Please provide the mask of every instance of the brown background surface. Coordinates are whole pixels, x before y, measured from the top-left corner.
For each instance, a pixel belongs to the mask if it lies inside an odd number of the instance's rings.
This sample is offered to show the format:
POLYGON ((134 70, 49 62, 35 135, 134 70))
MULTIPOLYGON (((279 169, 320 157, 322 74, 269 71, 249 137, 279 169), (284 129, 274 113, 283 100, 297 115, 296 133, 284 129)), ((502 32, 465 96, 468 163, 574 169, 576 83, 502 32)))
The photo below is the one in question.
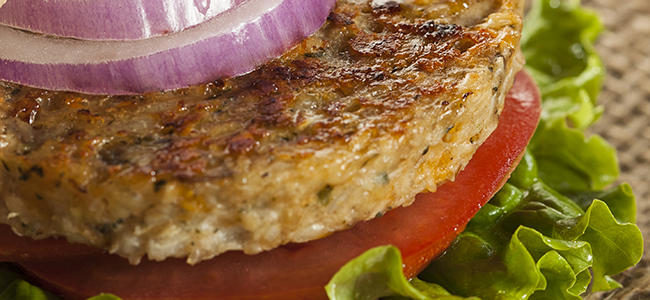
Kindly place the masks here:
MULTIPOLYGON (((637 222, 645 237, 645 249, 650 249, 650 89, 650 0, 581 0, 584 5, 597 11, 601 16, 606 28, 597 43, 597 48, 605 63, 608 73, 604 83, 604 89, 599 101, 605 108, 605 114, 593 128, 593 132, 600 134, 617 147, 621 169, 620 182, 627 182, 632 186, 638 201, 637 222)), ((616 277, 627 287, 612 292, 592 294, 584 297, 589 300, 602 299, 650 299, 650 254, 647 250, 640 264, 616 277)))

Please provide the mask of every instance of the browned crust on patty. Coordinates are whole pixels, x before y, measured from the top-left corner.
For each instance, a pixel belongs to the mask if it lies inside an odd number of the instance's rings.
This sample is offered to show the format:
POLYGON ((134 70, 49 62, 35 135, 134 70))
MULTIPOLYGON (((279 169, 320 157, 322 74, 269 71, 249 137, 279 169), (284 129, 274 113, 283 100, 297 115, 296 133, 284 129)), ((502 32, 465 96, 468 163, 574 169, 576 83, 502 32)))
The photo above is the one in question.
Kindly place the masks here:
POLYGON ((496 125, 506 92, 519 65, 518 47, 521 24, 521 3, 513 0, 467 0, 468 9, 457 6, 457 0, 387 2, 377 7, 362 1, 339 1, 321 30, 279 58, 244 76, 220 79, 198 87, 138 96, 95 96, 39 90, 0 82, 0 158, 3 164, 0 170, 0 222, 11 224, 18 233, 39 238, 52 235, 64 235, 70 240, 102 247, 137 262, 143 254, 158 260, 170 256, 185 257, 191 264, 231 249, 255 253, 287 243, 311 240, 371 218, 391 208, 411 203, 416 192, 432 189, 455 176, 496 125))

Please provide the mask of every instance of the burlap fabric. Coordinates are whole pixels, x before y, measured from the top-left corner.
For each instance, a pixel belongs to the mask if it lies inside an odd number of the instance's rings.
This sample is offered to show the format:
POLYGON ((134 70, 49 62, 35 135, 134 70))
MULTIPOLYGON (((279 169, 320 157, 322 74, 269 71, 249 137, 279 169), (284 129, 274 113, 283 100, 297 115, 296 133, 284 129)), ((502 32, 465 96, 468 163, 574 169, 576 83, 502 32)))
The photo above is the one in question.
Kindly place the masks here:
MULTIPOLYGON (((607 68, 608 73, 604 83, 604 89, 599 101, 605 108, 605 113, 601 120, 593 127, 593 131, 603 136, 617 148, 621 169, 620 181, 629 183, 636 194, 638 205, 638 224, 645 236, 645 249, 649 249, 650 241, 650 0, 581 0, 584 5, 597 11, 602 17, 606 30, 598 41, 597 46, 607 68)), ((650 299, 650 254, 647 250, 640 264, 616 277, 624 284, 625 288, 605 293, 589 294, 585 298, 590 300, 601 299, 650 299)))

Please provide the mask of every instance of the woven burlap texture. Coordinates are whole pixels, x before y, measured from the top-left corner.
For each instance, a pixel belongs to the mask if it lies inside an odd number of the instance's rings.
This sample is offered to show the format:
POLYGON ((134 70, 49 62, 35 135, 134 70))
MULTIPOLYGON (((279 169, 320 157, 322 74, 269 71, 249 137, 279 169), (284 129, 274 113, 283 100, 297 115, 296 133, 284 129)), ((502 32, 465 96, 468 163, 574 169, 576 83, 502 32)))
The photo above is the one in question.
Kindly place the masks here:
MULTIPOLYGON (((604 88, 599 101, 605 107, 605 114, 593 128, 593 132, 600 134, 617 148, 621 170, 620 182, 629 182, 636 194, 638 205, 638 224, 644 234, 646 250, 650 244, 650 85, 650 0, 582 0, 583 4, 599 13, 606 28, 596 44, 608 71, 604 84, 604 88)), ((589 300, 602 299, 623 299, 627 300, 650 299, 650 254, 646 252, 640 264, 616 277, 626 287, 611 292, 590 294, 584 297, 589 300)))

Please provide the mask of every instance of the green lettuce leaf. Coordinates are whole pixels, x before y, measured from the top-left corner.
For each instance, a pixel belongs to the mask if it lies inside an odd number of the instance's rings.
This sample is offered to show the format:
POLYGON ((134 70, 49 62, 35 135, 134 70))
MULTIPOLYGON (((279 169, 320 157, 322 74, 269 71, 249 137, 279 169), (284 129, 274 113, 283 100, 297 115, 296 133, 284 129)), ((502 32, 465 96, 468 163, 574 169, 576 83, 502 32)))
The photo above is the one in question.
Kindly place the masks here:
MULTIPOLYGON (((470 224, 445 254, 430 265, 416 278, 409 283, 404 277, 398 248, 389 246, 375 248, 345 265, 335 276, 326 288, 331 299, 374 299, 378 296, 398 296, 413 299, 462 299, 451 295, 484 299, 581 299, 580 294, 584 293, 592 280, 589 270, 593 270, 593 291, 606 290, 620 286, 609 277, 639 262, 643 251, 641 231, 634 224, 617 222, 604 202, 597 200, 583 213, 576 216, 574 211, 582 211, 581 208, 566 204, 567 198, 560 197, 541 184, 531 185, 530 190, 547 190, 533 197, 521 197, 521 193, 509 193, 517 203, 525 207, 534 202, 533 208, 542 211, 544 222, 539 222, 542 231, 552 232, 558 238, 551 238, 535 228, 519 225, 506 242, 501 233, 510 231, 508 227, 522 220, 505 211, 506 216, 488 229, 483 228, 480 223, 470 224), (551 231, 549 223, 565 225, 565 230, 551 231), (554 207, 561 209, 558 213, 543 212, 554 207), (473 228, 480 228, 478 233, 473 232, 473 228)), ((494 209, 480 211, 482 215, 494 216, 494 209)), ((517 189, 511 185, 509 189, 517 189)))
MULTIPOLYGON (((623 184, 607 189, 620 174, 614 149, 598 136, 585 137, 584 130, 603 113, 596 103, 604 73, 603 66, 592 45, 602 27, 595 13, 582 9, 578 0, 537 0, 527 17, 523 33, 522 48, 527 60, 527 69, 538 82, 543 98, 540 124, 522 160, 507 183, 475 216, 444 255, 436 260, 419 275, 412 288, 429 281, 441 295, 475 296, 486 299, 580 299, 591 283, 594 291, 613 289, 621 286, 610 277, 636 264, 643 254, 643 240, 640 230, 634 224, 636 211, 635 200, 629 185, 623 184)), ((395 259, 385 264, 393 263, 393 276, 398 276, 400 261, 395 259)), ((374 271, 390 272, 388 266, 374 265, 374 271)), ((394 295, 407 296, 405 292, 388 287, 394 295)), ((358 258, 347 265, 364 264, 358 258)), ((357 278, 353 276, 346 279, 361 285, 357 278)), ((354 286, 348 286, 348 293, 354 293, 354 286)), ((357 299, 338 297, 334 299, 357 299)))
POLYGON ((636 223, 636 213, 635 198, 633 194, 632 189, 629 184, 624 183, 608 190, 596 191, 588 191, 572 193, 567 193, 568 196, 585 210, 592 203, 592 199, 599 199, 606 203, 610 208, 614 216, 619 222, 628 223, 636 223))
POLYGON ((0 300, 60 300, 62 299, 51 293, 33 285, 24 280, 24 278, 15 272, 12 271, 10 265, 5 263, 0 263, 0 292, 0 300))
POLYGON ((101 295, 94 296, 88 299, 89 300, 121 300, 121 298, 116 296, 112 294, 99 294, 101 295))
POLYGON ((544 181, 555 189, 562 192, 592 190, 599 190, 606 187, 616 180, 619 174, 619 168, 616 156, 615 149, 599 136, 593 136, 586 138, 582 132, 574 128, 569 128, 561 119, 550 122, 541 121, 529 146, 531 152, 538 162, 539 175, 544 181))
POLYGON ((617 274, 634 265, 639 262, 643 253, 643 238, 641 232, 635 225, 630 223, 622 224, 617 221, 611 213, 605 203, 600 201, 595 201, 576 226, 574 230, 585 228, 579 240, 585 241, 592 245, 594 263, 592 268, 594 277, 593 286, 593 291, 603 291, 622 286, 608 276, 617 274))
POLYGON ((402 260, 399 250, 393 246, 375 247, 348 263, 336 274, 325 288, 328 295, 332 300, 342 299, 373 300, 382 297, 390 296, 394 299, 400 298, 424 300, 432 299, 445 300, 458 300, 463 298, 451 295, 438 285, 424 282, 416 278, 409 282, 405 277, 402 271, 402 260))
POLYGON ((576 128, 583 129, 587 127, 597 120, 602 113, 602 108, 596 105, 596 100, 601 89, 602 81, 605 72, 601 61, 594 48, 593 43, 603 28, 596 13, 581 8, 579 0, 540 0, 534 2, 534 6, 526 17, 525 23, 522 34, 522 50, 527 60, 526 69, 531 73, 538 83, 544 100, 543 105, 542 120, 549 121, 568 118, 576 128))
MULTIPOLYGON (((61 298, 48 291, 45 290, 26 281, 24 277, 18 273, 12 265, 8 263, 0 263, 0 300, 62 300, 61 298)), ((121 298, 111 294, 102 294, 90 298, 87 300, 121 300, 121 298)))

